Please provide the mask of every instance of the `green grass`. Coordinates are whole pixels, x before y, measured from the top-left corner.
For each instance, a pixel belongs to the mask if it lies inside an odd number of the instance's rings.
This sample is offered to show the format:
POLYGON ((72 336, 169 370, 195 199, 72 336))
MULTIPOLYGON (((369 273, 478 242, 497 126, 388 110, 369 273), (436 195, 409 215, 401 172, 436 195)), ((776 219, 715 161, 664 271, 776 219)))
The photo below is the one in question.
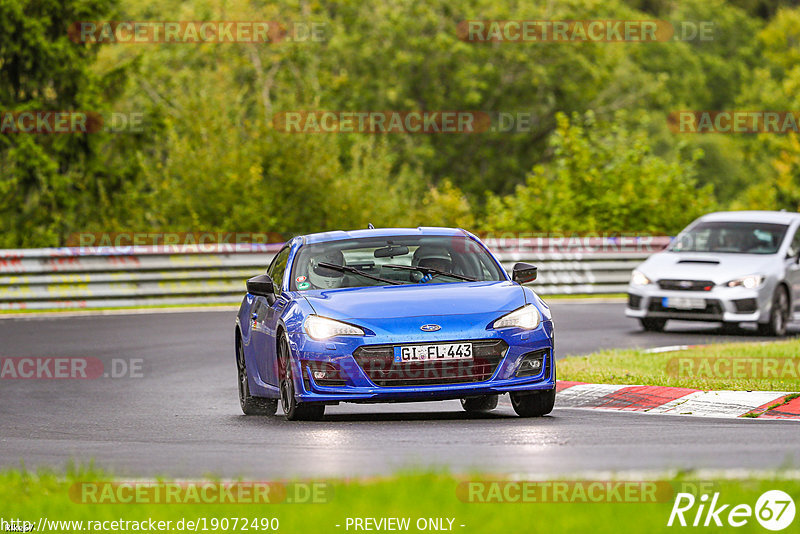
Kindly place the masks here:
POLYGON ((794 394, 788 395, 784 397, 778 402, 774 404, 769 406, 765 411, 766 412, 780 407, 799 397, 800 397, 800 393, 796 393, 794 394))
POLYGON ((618 349, 601 351, 585 356, 572 356, 558 362, 558 376, 560 380, 596 383, 653 385, 691 388, 703 390, 748 390, 800 392, 800 340, 789 340, 764 343, 736 343, 714 344, 687 350, 652 354, 636 349, 618 349), (742 368, 735 370, 733 366, 726 369, 724 362, 732 358, 743 359, 742 368), (761 367, 765 364, 775 366, 774 371, 768 367, 763 373, 761 367), (713 367, 716 360, 724 364, 718 370, 713 367), (754 364, 757 370, 752 372, 754 364))
MULTIPOLYGON (((68 493, 75 483, 114 480, 100 472, 87 470, 58 475, 48 472, 33 473, 17 470, 0 471, 0 515, 3 519, 18 518, 37 524, 40 518, 58 521, 139 521, 149 519, 171 521, 205 519, 209 532, 223 531, 211 528, 212 518, 247 518, 248 524, 255 518, 278 518, 281 533, 313 532, 326 533, 354 532, 353 528, 345 529, 347 518, 407 517, 411 519, 410 532, 418 532, 415 525, 418 518, 454 518, 453 531, 461 533, 543 532, 592 532, 597 534, 627 532, 674 532, 677 527, 666 527, 677 491, 688 491, 695 494, 720 492, 720 503, 747 504, 752 507, 763 492, 774 489, 783 490, 800 503, 800 480, 783 475, 729 480, 699 481, 686 474, 678 477, 661 479, 655 502, 575 502, 477 503, 463 502, 465 493, 458 490, 460 482, 497 481, 502 477, 484 476, 456 476, 432 473, 423 474, 409 473, 388 477, 363 480, 329 480, 329 502, 314 504, 86 504, 68 493)), ((765 532, 753 517, 746 526, 735 530, 739 532, 765 532)), ((71 532, 76 529, 61 527, 60 532, 71 532)), ((690 523, 694 515, 687 514, 690 523)))

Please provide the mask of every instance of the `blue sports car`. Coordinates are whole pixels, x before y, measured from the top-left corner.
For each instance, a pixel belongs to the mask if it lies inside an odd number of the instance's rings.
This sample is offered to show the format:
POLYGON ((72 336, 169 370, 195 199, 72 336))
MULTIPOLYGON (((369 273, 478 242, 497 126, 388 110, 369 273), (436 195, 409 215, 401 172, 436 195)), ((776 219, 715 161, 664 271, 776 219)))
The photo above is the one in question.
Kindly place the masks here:
POLYGON ((467 231, 447 228, 371 229, 320 233, 293 238, 276 255, 265 273, 250 279, 236 320, 235 345, 241 408, 245 414, 275 415, 279 402, 288 420, 316 420, 324 416, 325 406, 346 402, 370 403, 459 399, 467 412, 484 412, 496 408, 499 394, 509 393, 514 410, 522 417, 542 416, 553 410, 556 383, 553 325, 549 308, 531 289, 520 284, 536 279, 536 266, 517 262, 510 277, 481 241, 467 231))

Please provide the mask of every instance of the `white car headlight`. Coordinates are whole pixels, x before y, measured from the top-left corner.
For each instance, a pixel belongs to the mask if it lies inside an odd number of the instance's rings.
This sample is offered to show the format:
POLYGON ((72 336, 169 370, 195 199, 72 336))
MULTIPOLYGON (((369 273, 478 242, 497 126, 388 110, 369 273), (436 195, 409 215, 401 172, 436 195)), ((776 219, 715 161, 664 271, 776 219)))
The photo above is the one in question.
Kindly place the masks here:
POLYGON ((729 281, 726 285, 729 287, 743 287, 748 289, 752 289, 760 287, 763 283, 766 278, 762 275, 751 275, 729 281))
POLYGON ((631 285, 649 285, 651 282, 651 280, 639 270, 633 270, 631 277, 631 282, 630 280, 631 285))
POLYGON ((337 336, 361 336, 365 335, 363 330, 355 326, 331 319, 315 315, 310 315, 305 322, 305 329, 309 336, 316 340, 322 340, 337 336))
POLYGON ((498 319, 492 324, 492 328, 496 329, 505 328, 511 328, 534 329, 538 327, 541 322, 541 317, 537 308, 532 305, 526 305, 498 319))

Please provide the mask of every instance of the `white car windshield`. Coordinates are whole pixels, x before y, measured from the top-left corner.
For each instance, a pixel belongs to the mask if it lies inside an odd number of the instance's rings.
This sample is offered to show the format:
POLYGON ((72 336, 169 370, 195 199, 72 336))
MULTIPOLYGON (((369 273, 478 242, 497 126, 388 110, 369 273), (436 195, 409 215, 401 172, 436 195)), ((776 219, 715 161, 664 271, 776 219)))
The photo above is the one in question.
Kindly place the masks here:
POLYGON ((778 252, 789 226, 782 224, 751 222, 719 222, 702 222, 692 227, 678 236, 669 250, 675 252, 737 253, 742 254, 774 254, 778 252))

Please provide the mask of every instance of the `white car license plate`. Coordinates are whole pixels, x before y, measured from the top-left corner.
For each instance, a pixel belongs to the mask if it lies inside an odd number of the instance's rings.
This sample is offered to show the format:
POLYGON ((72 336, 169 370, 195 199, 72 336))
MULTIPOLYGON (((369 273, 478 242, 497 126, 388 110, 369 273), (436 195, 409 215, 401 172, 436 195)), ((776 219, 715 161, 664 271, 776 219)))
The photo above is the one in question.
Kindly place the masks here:
POLYGON ((472 343, 456 343, 454 344, 418 345, 410 346, 395 347, 395 362, 439 361, 452 360, 468 360, 473 358, 472 343))
POLYGON ((664 297, 662 300, 662 306, 665 308, 670 308, 686 310, 695 309, 706 309, 706 303, 705 299, 678 297, 664 297))

